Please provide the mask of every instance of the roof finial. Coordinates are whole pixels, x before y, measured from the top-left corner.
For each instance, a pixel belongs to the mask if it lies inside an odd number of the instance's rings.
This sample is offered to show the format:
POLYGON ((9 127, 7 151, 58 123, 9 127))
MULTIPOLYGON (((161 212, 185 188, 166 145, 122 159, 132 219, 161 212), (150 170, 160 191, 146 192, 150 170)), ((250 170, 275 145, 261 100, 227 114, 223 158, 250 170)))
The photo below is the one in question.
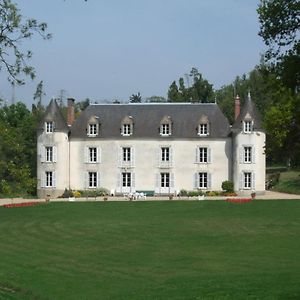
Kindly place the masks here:
POLYGON ((251 101, 251 93, 249 88, 248 93, 248 97, 247 95, 248 101, 251 101))

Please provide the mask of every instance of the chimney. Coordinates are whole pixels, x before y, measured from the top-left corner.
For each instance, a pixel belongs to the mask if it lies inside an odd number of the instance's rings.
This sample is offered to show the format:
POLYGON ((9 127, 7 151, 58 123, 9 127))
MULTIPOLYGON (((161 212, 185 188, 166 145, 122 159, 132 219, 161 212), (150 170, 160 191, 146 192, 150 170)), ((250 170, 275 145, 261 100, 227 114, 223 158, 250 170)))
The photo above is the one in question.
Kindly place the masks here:
POLYGON ((235 99, 235 120, 237 119, 240 114, 240 98, 238 94, 235 99))
POLYGON ((75 99, 71 98, 68 98, 67 101, 67 122, 68 126, 72 126, 73 123, 75 119, 75 110, 74 105, 75 99))

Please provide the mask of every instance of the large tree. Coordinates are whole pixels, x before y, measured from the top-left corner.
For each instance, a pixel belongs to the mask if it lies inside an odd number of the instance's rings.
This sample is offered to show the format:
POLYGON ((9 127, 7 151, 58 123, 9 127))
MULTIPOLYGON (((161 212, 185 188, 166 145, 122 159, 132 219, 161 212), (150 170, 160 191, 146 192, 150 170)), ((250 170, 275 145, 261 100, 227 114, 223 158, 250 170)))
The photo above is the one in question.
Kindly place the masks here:
POLYGON ((0 0, 0 71, 7 70, 8 78, 12 83, 20 84, 24 83, 24 75, 33 78, 35 77, 35 72, 33 67, 28 64, 29 59, 33 56, 31 50, 24 51, 21 45, 22 41, 29 39, 36 33, 43 37, 44 39, 48 39, 52 36, 47 31, 47 24, 41 21, 41 23, 34 19, 24 19, 15 3, 10 0, 0 0))

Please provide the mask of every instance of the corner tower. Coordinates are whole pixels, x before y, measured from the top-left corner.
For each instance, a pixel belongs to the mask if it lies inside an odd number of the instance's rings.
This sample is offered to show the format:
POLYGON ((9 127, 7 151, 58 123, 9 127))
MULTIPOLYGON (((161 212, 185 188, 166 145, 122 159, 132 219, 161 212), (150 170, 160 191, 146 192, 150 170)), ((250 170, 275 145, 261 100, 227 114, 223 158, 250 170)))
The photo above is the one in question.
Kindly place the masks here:
POLYGON ((265 133, 262 127, 260 117, 253 102, 252 103, 250 91, 246 100, 232 127, 233 141, 233 179, 235 191, 242 195, 248 195, 254 192, 260 194, 265 193, 265 170, 266 166, 265 149, 265 133))
POLYGON ((52 99, 46 110, 45 114, 41 121, 37 130, 37 191, 38 197, 43 198, 51 197, 52 198, 60 196, 64 192, 65 188, 69 188, 69 145, 68 136, 69 128, 57 104, 56 100, 52 99))

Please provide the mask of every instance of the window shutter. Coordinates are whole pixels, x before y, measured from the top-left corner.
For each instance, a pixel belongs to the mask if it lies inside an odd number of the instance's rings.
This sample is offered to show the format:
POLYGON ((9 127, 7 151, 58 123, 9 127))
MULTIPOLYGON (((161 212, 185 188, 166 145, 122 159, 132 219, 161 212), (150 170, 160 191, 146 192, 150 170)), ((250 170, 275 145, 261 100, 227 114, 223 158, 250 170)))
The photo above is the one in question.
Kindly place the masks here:
POLYGON ((86 172, 84 174, 84 187, 85 189, 89 188, 89 174, 90 173, 86 172))
POLYGON ((253 171, 251 175, 252 179, 251 177, 252 180, 251 181, 251 186, 252 190, 255 190, 255 174, 253 171))
POLYGON ((120 190, 121 186, 121 173, 118 173, 117 176, 117 186, 120 190))
POLYGON ((211 189, 212 185, 212 177, 211 173, 207 173, 207 188, 210 189, 211 189))
POLYGON ((135 164, 135 151, 134 147, 132 147, 130 148, 131 154, 131 166, 134 166, 135 164))
POLYGON ((197 147, 196 150, 196 157, 195 162, 198 163, 200 162, 199 156, 200 154, 199 147, 197 147))
POLYGON ((97 163, 101 163, 101 151, 98 146, 96 149, 96 161, 97 163))
POLYGON ((89 147, 85 147, 84 152, 84 162, 87 163, 89 162, 89 147))
POLYGON ((56 188, 56 172, 52 172, 52 187, 56 188))
POLYGON ((170 187, 173 188, 174 188, 174 173, 171 173, 170 176, 170 187))
POLYGON ((123 158, 122 155, 123 154, 122 151, 122 147, 119 147, 118 150, 118 166, 121 167, 122 165, 123 158))
POLYGON ((173 163, 173 150, 171 146, 169 149, 169 166, 172 167, 173 163))
POLYGON ((158 172, 155 176, 155 193, 160 193, 160 175, 158 172))
POLYGON ((209 146, 207 149, 207 162, 210 163, 212 162, 211 155, 211 149, 209 146))
POLYGON ((252 149, 252 159, 251 157, 252 160, 251 161, 254 165, 255 163, 255 147, 252 147, 251 151, 252 149))
POLYGON ((57 146, 53 146, 53 162, 56 163, 57 161, 57 146))
POLYGON ((41 183, 41 188, 45 188, 46 184, 46 174, 47 173, 43 172, 41 174, 41 181, 40 185, 41 183))
POLYGON ((135 173, 132 172, 131 175, 131 187, 135 188, 135 173))
POLYGON ((42 146, 40 146, 40 150, 41 162, 45 162, 46 152, 46 147, 42 146))
POLYGON ((199 188, 199 175, 200 174, 196 173, 194 175, 194 188, 197 189, 199 188))
POLYGON ((240 147, 239 150, 239 162, 240 164, 244 163, 244 147, 240 147))
POLYGON ((100 172, 95 173, 97 174, 97 187, 98 189, 101 185, 100 176, 100 172))
POLYGON ((241 191, 244 187, 244 173, 240 173, 239 188, 241 191))

